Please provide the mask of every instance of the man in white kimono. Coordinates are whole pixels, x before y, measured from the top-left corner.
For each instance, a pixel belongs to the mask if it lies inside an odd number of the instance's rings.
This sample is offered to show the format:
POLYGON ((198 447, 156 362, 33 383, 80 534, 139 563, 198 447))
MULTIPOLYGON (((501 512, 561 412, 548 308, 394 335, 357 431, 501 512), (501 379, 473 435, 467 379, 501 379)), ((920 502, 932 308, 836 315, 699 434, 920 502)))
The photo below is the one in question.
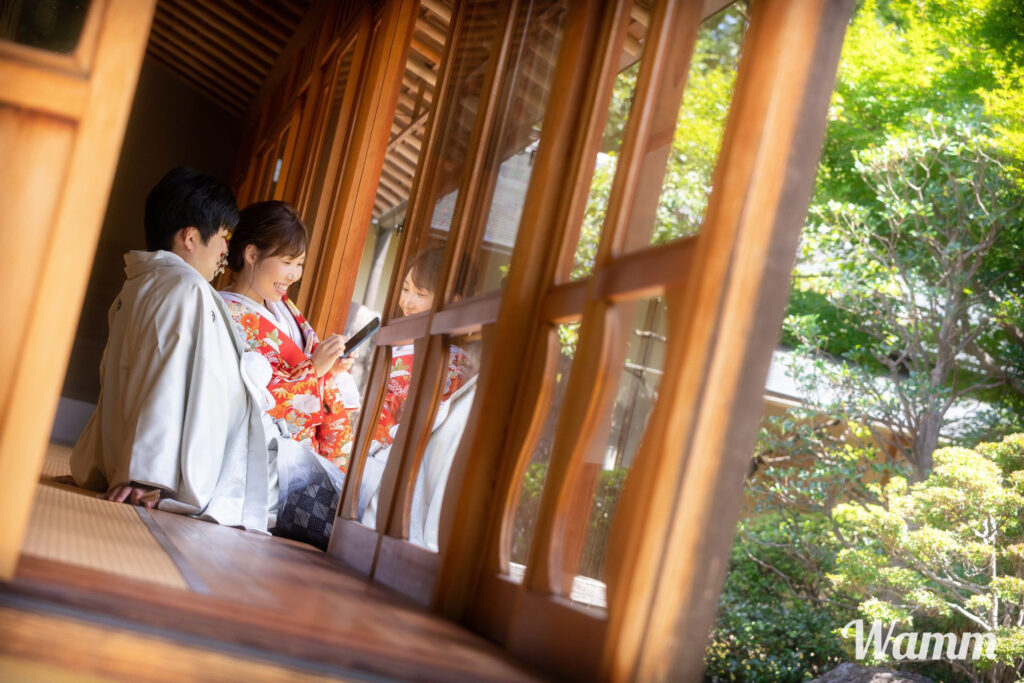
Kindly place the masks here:
POLYGON ((231 191, 214 178, 179 167, 169 172, 152 190, 146 202, 145 224, 148 252, 134 251, 125 255, 127 281, 108 312, 109 336, 101 365, 101 391, 96 410, 76 445, 71 458, 72 476, 78 485, 106 492, 105 499, 149 506, 261 532, 273 525, 277 502, 277 469, 268 453, 260 409, 244 384, 248 380, 240 362, 243 350, 223 301, 210 284, 226 251, 230 231, 238 222, 238 209, 231 191))

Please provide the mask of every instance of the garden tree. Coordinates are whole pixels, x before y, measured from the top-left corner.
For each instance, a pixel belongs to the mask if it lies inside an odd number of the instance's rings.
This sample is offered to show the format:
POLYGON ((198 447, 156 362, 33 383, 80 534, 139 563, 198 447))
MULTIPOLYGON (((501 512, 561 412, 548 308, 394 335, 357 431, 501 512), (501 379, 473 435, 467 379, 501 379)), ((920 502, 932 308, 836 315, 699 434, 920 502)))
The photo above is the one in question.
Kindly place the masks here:
POLYGON ((837 588, 858 598, 865 619, 897 624, 900 630, 916 632, 995 633, 995 657, 963 661, 949 658, 947 649, 941 652, 943 661, 973 681, 1018 681, 1024 673, 1024 493, 1024 435, 1016 434, 998 443, 982 443, 973 450, 951 446, 935 451, 935 467, 929 478, 911 485, 904 478, 894 478, 878 491, 882 504, 844 503, 835 508, 836 528, 850 546, 839 553, 834 573, 829 576, 837 588))
MULTIPOLYGON (((764 423, 747 486, 747 518, 740 524, 707 663, 707 676, 728 680, 802 680, 837 660, 838 634, 821 627, 839 628, 856 614, 850 583, 824 581, 842 548, 858 549, 865 535, 845 535, 835 516, 838 504, 883 505, 883 484, 902 473, 921 480, 923 472, 901 472, 907 461, 892 458, 872 440, 873 415, 895 415, 901 406, 892 386, 917 395, 908 408, 941 409, 951 394, 975 385, 975 409, 987 405, 989 434, 1021 427, 1024 403, 1016 387, 1024 373, 1024 352, 1020 218, 1007 208, 1019 204, 1024 177, 1024 3, 1008 0, 865 0, 860 3, 846 35, 813 202, 810 233, 796 274, 783 339, 791 347, 807 342, 818 360, 803 363, 804 377, 831 373, 841 389, 859 385, 865 396, 825 390, 820 384, 806 382, 808 403, 764 423), (956 225, 944 219, 933 225, 924 199, 968 217, 956 225), (933 381, 940 332, 948 340, 941 371, 954 367, 948 382, 933 381), (980 259, 974 286, 955 294, 952 282, 972 273, 961 268, 980 259), (899 188, 897 165, 907 166, 914 187, 899 188), (869 260, 868 251, 896 256, 896 266, 869 260), (981 178, 986 191, 975 198, 963 190, 981 178), (999 231, 994 245, 980 235, 986 225, 999 231), (846 241, 824 227, 847 227, 846 241), (997 226, 991 211, 1002 212, 1009 222, 997 226), (969 243, 956 243, 956 230, 964 231, 969 243), (914 201, 923 175, 931 180, 914 201), (937 306, 948 294, 957 306, 937 306), (915 348, 917 353, 902 359, 900 349, 915 348), (781 628, 755 623, 759 615, 781 628), (960 310, 946 319, 934 312, 960 310), (963 210, 984 202, 985 211, 963 210), (897 314, 887 325, 883 311, 897 314), (785 634, 801 634, 795 645, 785 634), (908 299, 908 281, 917 295, 908 299), (919 167, 911 150, 925 160, 919 167), (890 178, 890 187, 875 178, 890 178)), ((953 440, 972 444, 985 434, 986 424, 972 425, 944 425, 953 440)), ((949 680, 948 666, 934 678, 949 680)), ((909 441, 895 444, 914 454, 909 441)))
MULTIPOLYGON (((824 294, 862 336, 863 342, 845 350, 838 362, 795 363, 794 372, 810 396, 817 390, 817 403, 827 411, 871 427, 883 451, 901 450, 921 478, 928 475, 932 454, 949 424, 947 416, 954 404, 968 398, 999 398, 993 390, 1003 387, 1024 394, 1015 320, 1024 286, 1017 250, 1024 241, 1024 222, 1020 217, 1021 200, 996 153, 986 125, 925 115, 912 132, 890 134, 882 145, 856 153, 854 169, 873 192, 872 201, 860 203, 831 201, 816 207, 805 236, 804 257, 797 271, 803 286, 824 294)), ((805 342, 799 357, 827 350, 828 338, 822 339, 815 314, 789 317, 788 327, 805 342)), ((978 406, 971 418, 982 419, 982 408, 978 406)))
POLYGON ((983 107, 986 119, 995 126, 997 147, 1013 164, 1015 181, 1023 188, 1024 132, 1024 5, 1015 0, 864 0, 856 11, 846 35, 829 116, 829 124, 817 179, 815 203, 831 200, 857 202, 871 200, 872 190, 854 169, 854 153, 881 143, 889 134, 915 129, 921 111, 928 111, 958 118, 965 109, 983 107))

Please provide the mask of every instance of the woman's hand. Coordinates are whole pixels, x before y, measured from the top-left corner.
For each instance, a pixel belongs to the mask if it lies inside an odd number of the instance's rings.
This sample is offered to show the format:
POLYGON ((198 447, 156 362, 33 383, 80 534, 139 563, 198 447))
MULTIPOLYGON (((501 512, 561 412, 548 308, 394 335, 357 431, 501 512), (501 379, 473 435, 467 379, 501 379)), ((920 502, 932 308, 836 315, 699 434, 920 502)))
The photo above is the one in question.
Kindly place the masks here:
POLYGON ((347 357, 338 359, 331 369, 331 373, 335 375, 350 371, 354 364, 355 352, 353 354, 347 357))
POLYGON ((322 377, 330 371, 341 356, 346 338, 338 334, 333 334, 321 341, 317 348, 313 351, 311 360, 315 371, 318 378, 322 377))

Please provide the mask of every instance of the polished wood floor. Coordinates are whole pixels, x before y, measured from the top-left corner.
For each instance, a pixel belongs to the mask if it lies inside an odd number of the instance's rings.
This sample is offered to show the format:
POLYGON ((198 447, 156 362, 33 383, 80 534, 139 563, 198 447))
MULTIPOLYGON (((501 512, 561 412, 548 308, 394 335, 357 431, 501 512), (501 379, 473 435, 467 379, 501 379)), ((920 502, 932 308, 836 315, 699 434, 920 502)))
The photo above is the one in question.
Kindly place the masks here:
MULTIPOLYGON (((0 633, 0 673, 17 667, 52 667, 127 680, 146 660, 159 670, 162 660, 173 664, 179 680, 299 680, 301 675, 361 680, 534 680, 536 675, 510 659, 499 648, 458 625, 436 617, 398 595, 368 584, 363 578, 326 558, 322 552, 300 543, 249 533, 158 511, 150 511, 150 527, 183 572, 190 588, 181 590, 23 554, 13 581, 0 587, 0 619, 6 623, 0 633), (146 642, 115 650, 90 647, 87 642, 103 642, 103 629, 146 642), (104 670, 86 667, 98 657, 110 663, 104 670), (259 665, 248 673, 233 668, 247 662, 259 665), (87 634, 72 638, 61 635, 62 629, 87 634)), ((132 680, 166 680, 135 676, 132 680)))

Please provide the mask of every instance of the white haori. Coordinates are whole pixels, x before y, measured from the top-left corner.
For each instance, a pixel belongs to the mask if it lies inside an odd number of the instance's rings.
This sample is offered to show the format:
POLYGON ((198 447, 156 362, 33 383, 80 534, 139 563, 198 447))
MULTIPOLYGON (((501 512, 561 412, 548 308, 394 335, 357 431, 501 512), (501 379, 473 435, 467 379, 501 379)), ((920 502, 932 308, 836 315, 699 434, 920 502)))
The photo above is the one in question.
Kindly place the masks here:
POLYGON ((108 312, 109 338, 101 363, 101 392, 95 412, 74 449, 71 460, 72 473, 77 484, 99 491, 130 482, 158 487, 164 491, 158 508, 227 525, 265 532, 277 503, 276 468, 268 453, 261 410, 246 387, 241 361, 243 349, 223 300, 195 269, 171 252, 130 252, 125 255, 127 281, 108 312))

